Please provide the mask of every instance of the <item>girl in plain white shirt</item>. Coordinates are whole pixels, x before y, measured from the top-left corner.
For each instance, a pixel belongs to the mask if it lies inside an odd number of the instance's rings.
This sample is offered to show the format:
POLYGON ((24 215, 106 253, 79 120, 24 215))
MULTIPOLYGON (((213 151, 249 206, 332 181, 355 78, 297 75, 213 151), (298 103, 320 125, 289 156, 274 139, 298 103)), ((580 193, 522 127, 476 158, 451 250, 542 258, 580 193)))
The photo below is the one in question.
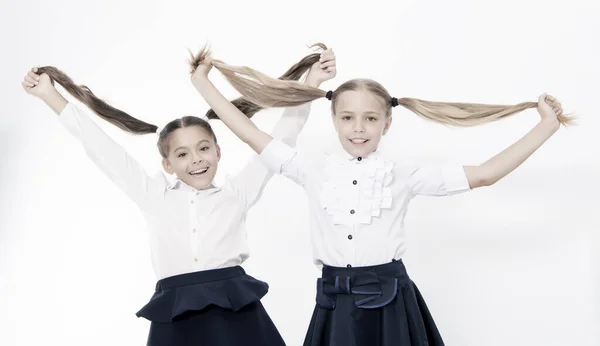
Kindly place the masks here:
POLYGON ((432 102, 408 98, 394 99, 381 84, 371 80, 359 79, 351 80, 329 92, 297 83, 277 81, 255 70, 228 65, 221 61, 211 59, 206 50, 197 55, 192 67, 197 67, 191 82, 228 127, 259 154, 264 163, 275 172, 286 176, 303 187, 308 195, 314 262, 323 272, 317 283, 317 304, 304 342, 305 346, 349 345, 360 346, 439 346, 444 344, 432 317, 415 284, 411 281, 401 260, 406 248, 403 222, 410 200, 417 195, 446 196, 493 184, 519 166, 553 134, 557 131, 561 123, 569 123, 572 119, 563 115, 560 103, 554 97, 543 94, 536 103, 528 102, 512 106, 432 102), (518 142, 479 166, 450 165, 442 167, 410 167, 383 157, 376 149, 392 123, 392 107, 402 106, 427 119, 450 125, 469 126, 486 123, 531 108, 536 108, 541 117, 540 123, 518 142), (207 78, 212 66, 218 69, 239 92, 254 102, 265 107, 298 105, 324 97, 332 101, 332 117, 341 145, 337 152, 329 152, 316 157, 307 155, 261 131, 219 93, 207 78))
MULTIPOLYGON (((268 285, 246 274, 240 265, 249 257, 245 225, 246 214, 260 197, 265 186, 273 174, 255 157, 236 175, 228 179, 222 187, 213 184, 221 153, 216 137, 207 120, 189 116, 171 121, 161 129, 132 117, 100 100, 86 87, 75 85, 67 75, 53 67, 44 67, 28 72, 23 83, 25 91, 40 98, 58 114, 60 122, 83 146, 87 154, 100 169, 136 203, 147 221, 154 270, 158 280, 155 292, 150 301, 136 314, 152 321, 147 345, 174 346, 203 345, 225 346, 232 345, 284 345, 282 338, 260 302, 261 298, 267 293, 268 285), (158 133, 158 148, 163 158, 162 164, 167 174, 175 174, 177 179, 171 184, 162 173, 152 176, 147 174, 139 163, 105 133, 101 129, 82 108, 66 100, 53 86, 52 80, 57 82, 102 118, 126 131, 137 134, 158 133)), ((333 52, 327 50, 321 54, 311 54, 292 67, 282 78, 299 78, 307 71, 306 83, 315 86, 335 76, 335 64, 324 66, 319 60, 334 61, 333 52)), ((287 109, 271 134, 292 147, 308 116, 310 105, 307 104, 287 109)), ((261 108, 245 99, 239 99, 233 102, 251 116, 261 108)))

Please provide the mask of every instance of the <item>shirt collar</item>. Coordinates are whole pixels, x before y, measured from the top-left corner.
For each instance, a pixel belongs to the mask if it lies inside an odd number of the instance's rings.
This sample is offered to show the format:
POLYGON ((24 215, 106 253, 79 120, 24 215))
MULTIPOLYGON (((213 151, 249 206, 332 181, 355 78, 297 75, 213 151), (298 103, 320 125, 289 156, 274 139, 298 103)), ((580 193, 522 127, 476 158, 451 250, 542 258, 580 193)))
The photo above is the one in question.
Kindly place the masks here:
POLYGON ((167 188, 170 190, 185 190, 189 191, 198 192, 214 193, 219 191, 222 189, 212 183, 205 188, 200 190, 197 190, 179 179, 180 178, 176 178, 167 188))
POLYGON ((373 159, 381 156, 380 152, 376 150, 376 151, 372 152, 365 156, 359 157, 354 156, 350 154, 346 151, 342 147, 338 145, 333 149, 329 150, 329 154, 339 159, 341 159, 347 162, 357 163, 358 161, 362 161, 366 159, 373 159))

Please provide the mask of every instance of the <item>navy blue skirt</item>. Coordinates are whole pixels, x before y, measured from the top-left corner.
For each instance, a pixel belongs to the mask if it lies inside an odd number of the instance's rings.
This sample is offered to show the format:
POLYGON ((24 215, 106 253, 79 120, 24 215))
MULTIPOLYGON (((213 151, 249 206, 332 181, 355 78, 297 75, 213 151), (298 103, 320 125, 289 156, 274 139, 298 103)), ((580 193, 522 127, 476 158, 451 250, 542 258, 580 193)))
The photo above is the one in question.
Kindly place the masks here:
POLYGON ((321 278, 317 280, 317 302, 303 346, 444 346, 441 336, 425 303, 415 284, 411 281, 401 260, 396 260, 387 264, 367 267, 343 268, 324 266, 321 278))
POLYGON ((136 315, 150 320, 151 324, 147 346, 222 346, 255 345, 280 346, 285 344, 281 336, 259 300, 268 292, 268 285, 246 274, 242 267, 234 267, 189 273, 166 278, 157 282, 155 292, 151 299, 136 315))

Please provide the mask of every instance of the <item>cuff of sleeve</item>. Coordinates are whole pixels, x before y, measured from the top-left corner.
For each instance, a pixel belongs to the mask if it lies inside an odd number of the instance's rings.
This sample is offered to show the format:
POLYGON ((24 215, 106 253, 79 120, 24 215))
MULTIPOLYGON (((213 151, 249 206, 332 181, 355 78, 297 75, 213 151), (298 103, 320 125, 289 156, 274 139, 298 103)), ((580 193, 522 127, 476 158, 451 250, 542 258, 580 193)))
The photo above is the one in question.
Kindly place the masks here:
POLYGON ((274 138, 263 150, 259 156, 261 160, 270 170, 279 174, 282 172, 283 166, 293 158, 297 151, 283 143, 281 140, 274 138))
POLYGON ((68 120, 74 116, 74 108, 75 106, 70 102, 66 104, 66 105, 63 109, 59 114, 59 121, 63 123, 67 122, 68 120))
POLYGON ((447 166, 442 169, 442 174, 443 176, 446 193, 451 194, 467 191, 471 189, 465 172, 463 166, 447 166))

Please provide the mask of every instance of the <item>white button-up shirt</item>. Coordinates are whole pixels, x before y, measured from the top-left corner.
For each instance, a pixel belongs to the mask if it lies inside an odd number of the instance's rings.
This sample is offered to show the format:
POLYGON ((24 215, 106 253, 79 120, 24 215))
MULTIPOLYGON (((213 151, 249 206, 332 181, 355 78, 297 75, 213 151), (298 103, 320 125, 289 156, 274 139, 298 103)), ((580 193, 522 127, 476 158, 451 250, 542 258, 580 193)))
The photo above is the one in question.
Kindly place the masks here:
MULTIPOLYGON (((249 255, 245 225, 246 213, 257 201, 273 173, 261 163, 256 154, 251 160, 236 176, 230 177, 222 187, 211 186, 202 190, 196 190, 179 180, 171 185, 163 173, 152 176, 147 175, 142 166, 104 132, 81 108, 69 102, 59 117, 60 121, 83 145, 87 154, 99 168, 137 204, 146 219, 149 232, 153 268, 158 279, 185 273, 240 265, 249 255)), ((289 145, 295 145, 296 139, 308 117, 310 104, 286 109, 271 135, 281 139, 289 145)))
POLYGON ((354 157, 342 150, 317 157, 309 157, 298 152, 293 148, 275 139, 261 152, 261 160, 275 172, 282 174, 304 187, 308 196, 310 216, 311 237, 314 261, 317 266, 367 266, 387 263, 394 259, 401 259, 406 249, 404 220, 410 200, 417 195, 449 195, 470 190, 463 166, 427 167, 409 167, 384 158, 379 152, 372 153, 366 157, 354 157))

